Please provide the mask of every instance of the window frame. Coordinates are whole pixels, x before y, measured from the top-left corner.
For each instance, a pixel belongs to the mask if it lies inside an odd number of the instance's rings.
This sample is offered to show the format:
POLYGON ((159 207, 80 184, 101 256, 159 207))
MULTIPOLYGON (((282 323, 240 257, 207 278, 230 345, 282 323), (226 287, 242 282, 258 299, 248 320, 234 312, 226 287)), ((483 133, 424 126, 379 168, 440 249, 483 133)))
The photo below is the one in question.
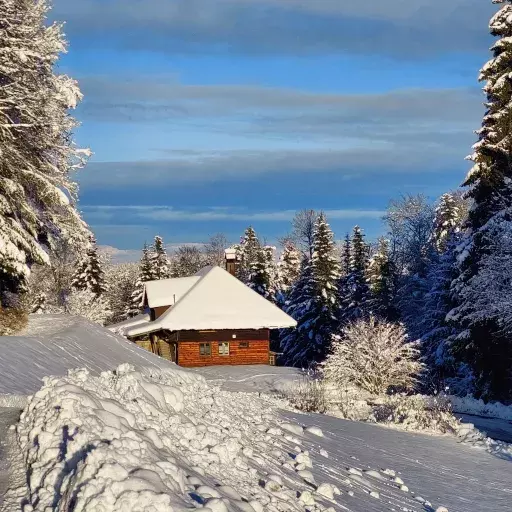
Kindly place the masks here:
POLYGON ((200 342, 199 345, 199 353, 200 357, 211 357, 212 353, 211 346, 211 342, 200 342))
POLYGON ((222 342, 218 342, 218 352, 219 356, 221 356, 225 357, 230 355, 230 342, 224 341, 222 342), (221 351, 221 347, 227 347, 227 352, 224 350, 221 351))

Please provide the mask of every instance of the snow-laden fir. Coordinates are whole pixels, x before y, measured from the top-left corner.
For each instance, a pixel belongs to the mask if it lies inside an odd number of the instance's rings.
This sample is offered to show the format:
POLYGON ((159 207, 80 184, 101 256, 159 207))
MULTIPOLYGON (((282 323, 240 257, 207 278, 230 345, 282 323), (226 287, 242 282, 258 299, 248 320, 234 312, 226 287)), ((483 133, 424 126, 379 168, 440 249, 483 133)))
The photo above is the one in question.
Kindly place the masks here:
POLYGON ((49 262, 48 250, 62 238, 77 246, 86 242, 87 228, 74 207, 77 189, 70 173, 84 164, 89 152, 79 149, 73 144, 72 133, 78 124, 68 113, 68 108, 75 108, 82 97, 76 81, 65 75, 55 74, 54 67, 60 54, 67 51, 61 24, 46 25, 46 19, 49 9, 49 1, 21 2, 13 0, 1 0, 2 26, 0 30, 0 72, 2 79, 0 86, 0 145, 2 149, 2 164, 0 168, 0 304, 11 304, 11 294, 26 290, 31 264, 36 263, 44 264, 49 262))

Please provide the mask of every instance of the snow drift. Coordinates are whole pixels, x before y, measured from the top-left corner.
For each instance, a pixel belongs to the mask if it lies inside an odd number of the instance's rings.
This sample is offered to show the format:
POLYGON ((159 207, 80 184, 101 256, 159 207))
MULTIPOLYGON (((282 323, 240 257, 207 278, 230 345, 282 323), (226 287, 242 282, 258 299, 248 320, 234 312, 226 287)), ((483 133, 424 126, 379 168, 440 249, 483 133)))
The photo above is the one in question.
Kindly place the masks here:
POLYGON ((31 315, 27 331, 22 336, 0 337, 1 348, 0 367, 0 394, 29 395, 41 388, 43 377, 50 375, 66 375, 69 369, 83 367, 94 374, 113 369, 123 363, 129 363, 139 367, 166 368, 175 366, 100 326, 89 322, 85 319, 68 315, 31 315))
POLYGON ((70 370, 68 377, 46 377, 43 387, 30 400, 14 433, 19 452, 13 470, 15 482, 0 508, 2 512, 21 509, 25 512, 53 511, 146 512, 199 509, 208 512, 264 512, 354 510, 368 512, 377 512, 388 508, 413 512, 428 510, 429 501, 409 491, 395 471, 378 467, 364 466, 353 457, 329 457, 330 448, 343 449, 338 440, 326 438, 312 416, 303 416, 299 423, 281 417, 278 409, 284 405, 276 399, 252 393, 234 393, 209 385, 201 375, 176 368, 135 370, 131 365, 125 364, 94 377, 86 369, 70 370))

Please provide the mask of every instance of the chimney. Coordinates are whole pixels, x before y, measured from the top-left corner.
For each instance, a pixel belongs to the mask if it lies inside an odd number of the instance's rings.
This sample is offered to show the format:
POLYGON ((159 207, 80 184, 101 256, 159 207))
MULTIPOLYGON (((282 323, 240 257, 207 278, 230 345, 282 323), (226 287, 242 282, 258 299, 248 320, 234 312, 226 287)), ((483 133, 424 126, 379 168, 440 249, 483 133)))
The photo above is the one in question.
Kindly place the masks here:
POLYGON ((234 248, 229 248, 225 250, 225 270, 231 274, 231 275, 236 276, 237 272, 237 264, 238 260, 237 255, 237 250, 234 248))

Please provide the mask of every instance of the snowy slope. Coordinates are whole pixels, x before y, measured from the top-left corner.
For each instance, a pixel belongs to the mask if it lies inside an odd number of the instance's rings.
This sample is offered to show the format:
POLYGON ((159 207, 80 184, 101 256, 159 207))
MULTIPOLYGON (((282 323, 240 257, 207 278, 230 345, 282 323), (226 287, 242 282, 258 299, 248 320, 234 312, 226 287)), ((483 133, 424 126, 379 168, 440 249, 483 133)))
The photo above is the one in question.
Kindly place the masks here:
POLYGON ((431 511, 444 504, 450 512, 497 512, 509 510, 512 487, 510 463, 457 443, 452 439, 410 434, 324 416, 286 412, 282 402, 254 393, 234 393, 212 386, 198 373, 177 369, 135 371, 125 364, 114 372, 106 372, 96 378, 85 371, 72 372, 68 377, 47 379, 44 388, 34 395, 22 417, 16 434, 19 449, 18 464, 14 472, 19 488, 8 493, 1 512, 16 510, 22 500, 29 500, 33 512, 47 510, 82 512, 90 510, 151 512, 200 508, 206 512, 243 511, 247 512, 326 511, 330 509, 357 512, 406 511, 412 512, 431 511))
MULTIPOLYGON (((509 511, 512 494, 511 463, 477 449, 457 443, 455 439, 411 434, 327 416, 293 413, 279 399, 254 392, 275 390, 298 377, 294 370, 267 367, 219 368, 186 371, 137 348, 100 327, 72 317, 44 317, 32 319, 25 337, 0 339, 0 389, 33 393, 45 373, 61 376, 45 379, 43 388, 32 397, 15 432, 11 432, 12 486, 0 508, 0 512, 21 510, 20 502, 26 501, 23 511, 114 511, 155 512, 201 508, 206 512, 285 512, 292 511, 411 512, 432 512, 443 504, 451 512, 509 511), (11 340, 19 339, 18 351, 5 350, 11 340), (72 371, 66 377, 66 368, 86 366, 91 370, 72 371), (136 365, 138 371, 126 364, 111 371, 123 359, 136 365)), ((0 467, 0 483, 7 476, 0 467)))
POLYGON ((115 368, 124 361, 139 367, 169 368, 170 363, 138 347, 134 344, 98 325, 92 324, 84 319, 67 315, 31 315, 28 328, 23 336, 0 337, 0 394, 32 394, 42 386, 42 377, 50 375, 65 375, 68 369, 84 367, 95 373, 115 368))

